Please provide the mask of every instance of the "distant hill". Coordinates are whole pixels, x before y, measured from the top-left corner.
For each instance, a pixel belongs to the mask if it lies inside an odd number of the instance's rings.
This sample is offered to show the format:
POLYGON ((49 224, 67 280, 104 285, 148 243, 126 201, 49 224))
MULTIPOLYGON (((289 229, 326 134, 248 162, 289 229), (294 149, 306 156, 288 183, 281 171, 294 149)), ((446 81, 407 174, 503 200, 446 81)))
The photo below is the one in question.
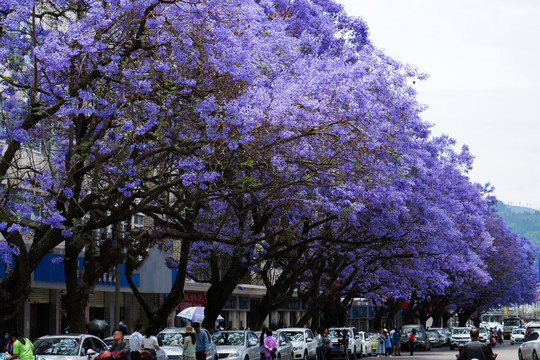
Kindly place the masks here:
POLYGON ((508 205, 500 202, 497 205, 498 210, 507 225, 511 227, 514 232, 520 235, 528 237, 536 246, 540 248, 540 211, 524 207, 508 205))

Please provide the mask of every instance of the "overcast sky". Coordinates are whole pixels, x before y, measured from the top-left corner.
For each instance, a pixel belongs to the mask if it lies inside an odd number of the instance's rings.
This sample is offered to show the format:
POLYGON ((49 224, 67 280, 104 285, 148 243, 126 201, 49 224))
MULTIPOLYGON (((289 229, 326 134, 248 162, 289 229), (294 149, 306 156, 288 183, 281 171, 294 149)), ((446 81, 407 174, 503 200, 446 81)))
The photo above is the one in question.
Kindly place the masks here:
POLYGON ((462 144, 467 144, 475 157, 474 169, 470 175, 472 180, 483 184, 489 182, 495 187, 495 195, 503 202, 540 209, 540 1, 530 0, 335 0, 344 5, 349 14, 363 18, 370 28, 370 37, 373 43, 395 59, 416 66, 422 71, 430 74, 430 78, 417 86, 419 101, 429 106, 423 118, 434 125, 434 135, 448 134, 462 144))

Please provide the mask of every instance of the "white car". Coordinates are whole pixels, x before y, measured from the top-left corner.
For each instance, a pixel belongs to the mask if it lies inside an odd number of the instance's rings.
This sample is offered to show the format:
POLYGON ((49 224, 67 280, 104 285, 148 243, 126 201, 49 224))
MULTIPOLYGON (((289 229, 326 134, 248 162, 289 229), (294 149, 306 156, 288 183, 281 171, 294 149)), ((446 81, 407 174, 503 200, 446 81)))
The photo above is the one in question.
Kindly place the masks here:
POLYGON ((518 329, 513 329, 511 334, 510 337, 510 341, 511 345, 514 345, 516 343, 522 343, 524 339, 525 335, 525 329, 521 328, 516 328, 518 329))
POLYGON ((219 359, 238 360, 260 360, 260 355, 259 340, 257 336, 253 331, 247 330, 231 331, 221 331, 217 332, 212 335, 212 340, 216 345, 217 353, 219 359))
POLYGON ((328 329, 330 338, 332 343, 332 353, 334 356, 344 355, 344 350, 340 345, 340 341, 342 337, 342 332, 346 330, 349 338, 348 347, 347 351, 349 355, 349 358, 360 357, 364 354, 368 355, 367 354, 367 347, 365 337, 365 335, 361 336, 358 331, 355 327, 333 327, 328 329))
POLYGON ((477 329, 479 330, 479 341, 482 342, 487 342, 489 339, 491 334, 490 333, 486 328, 482 327, 481 327, 477 329))
POLYGON ((454 327, 451 331, 450 346, 450 350, 454 350, 454 348, 460 345, 464 345, 470 341, 470 332, 471 328, 467 327, 454 327))
MULTIPOLYGON (((170 327, 162 330, 157 336, 158 341, 160 348, 164 351, 167 356, 168 360, 182 360, 183 356, 183 336, 185 333, 185 327, 170 327)), ((206 356, 206 360, 218 360, 218 357, 215 344, 212 340, 210 333, 206 329, 202 328, 201 331, 205 331, 208 336, 209 342, 209 350, 206 356)))
POLYGON ((316 359, 316 351, 317 343, 311 330, 306 328, 282 328, 277 331, 283 333, 288 337, 291 342, 293 346, 293 359, 297 360, 299 359, 303 360, 316 359))
POLYGON ((95 336, 87 334, 63 334, 61 335, 50 335, 41 337, 35 340, 33 344, 35 348, 34 353, 36 360, 91 360, 97 357, 103 351, 109 348, 102 340, 95 336))
MULTIPOLYGON (((278 340, 277 351, 277 360, 293 360, 293 344, 285 334, 281 332, 277 331, 272 334, 278 340)), ((260 339, 261 333, 260 331, 256 331, 255 333, 258 339, 260 339)), ((263 360, 265 359, 260 359, 263 360)))
POLYGON ((520 346, 518 352, 518 360, 537 360, 540 356, 540 331, 534 331, 527 336, 524 341, 520 346))
POLYGON ((370 335, 366 332, 360 331, 358 334, 361 344, 361 348, 360 357, 366 357, 370 355, 371 354, 371 350, 372 344, 370 335))

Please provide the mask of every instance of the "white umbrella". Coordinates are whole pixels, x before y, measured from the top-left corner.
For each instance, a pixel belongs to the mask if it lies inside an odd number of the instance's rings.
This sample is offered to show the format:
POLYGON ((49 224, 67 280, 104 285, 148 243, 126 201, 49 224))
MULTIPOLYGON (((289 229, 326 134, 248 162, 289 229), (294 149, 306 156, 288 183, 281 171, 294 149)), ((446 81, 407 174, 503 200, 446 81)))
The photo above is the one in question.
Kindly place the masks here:
MULTIPOLYGON (((192 322, 202 322, 204 319, 204 314, 205 308, 200 306, 192 306, 194 307, 189 307, 183 310, 175 316, 180 317, 188 320, 192 322)), ((218 315, 217 320, 218 321, 224 321, 224 318, 220 315, 218 315)))

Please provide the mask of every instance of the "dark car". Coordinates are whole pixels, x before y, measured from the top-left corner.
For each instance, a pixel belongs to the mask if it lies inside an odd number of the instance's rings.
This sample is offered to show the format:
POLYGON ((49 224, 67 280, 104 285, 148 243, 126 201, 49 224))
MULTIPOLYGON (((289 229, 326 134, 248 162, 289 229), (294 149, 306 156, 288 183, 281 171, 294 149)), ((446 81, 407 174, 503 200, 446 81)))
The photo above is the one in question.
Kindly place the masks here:
POLYGON ((422 350, 424 351, 431 350, 431 345, 427 334, 423 325, 417 324, 411 324, 402 326, 401 337, 401 345, 402 349, 406 349, 409 350, 409 343, 408 339, 413 329, 416 329, 416 339, 414 345, 416 350, 422 350))

